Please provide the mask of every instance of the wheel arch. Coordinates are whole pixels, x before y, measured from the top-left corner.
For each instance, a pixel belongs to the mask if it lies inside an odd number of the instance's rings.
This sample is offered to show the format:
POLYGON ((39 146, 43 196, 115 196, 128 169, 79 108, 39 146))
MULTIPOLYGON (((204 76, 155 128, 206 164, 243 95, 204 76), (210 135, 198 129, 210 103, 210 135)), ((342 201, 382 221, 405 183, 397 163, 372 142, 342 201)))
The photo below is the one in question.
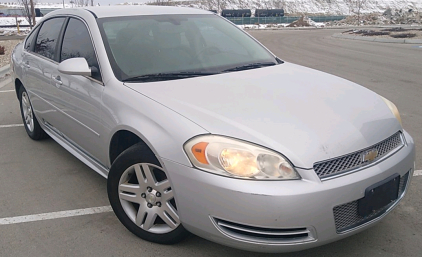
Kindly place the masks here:
POLYGON ((140 143, 148 147, 148 148, 151 152, 152 153, 157 156, 150 146, 146 141, 143 136, 138 133, 131 131, 130 129, 124 128, 125 129, 120 129, 115 132, 111 138, 109 145, 109 157, 110 165, 114 164, 113 163, 120 154, 127 149, 132 146, 136 144, 140 143))
POLYGON ((22 86, 23 88, 23 83, 21 82, 19 78, 16 78, 14 82, 15 88, 15 92, 18 99, 19 99, 19 91, 22 86))

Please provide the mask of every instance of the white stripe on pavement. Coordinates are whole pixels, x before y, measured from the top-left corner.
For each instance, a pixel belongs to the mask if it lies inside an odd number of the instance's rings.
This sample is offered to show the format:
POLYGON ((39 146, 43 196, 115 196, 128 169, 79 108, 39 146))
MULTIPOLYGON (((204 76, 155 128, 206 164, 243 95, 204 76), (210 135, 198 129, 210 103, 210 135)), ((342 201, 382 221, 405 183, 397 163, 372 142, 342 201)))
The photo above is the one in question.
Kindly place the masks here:
POLYGON ((422 176, 422 170, 415 170, 413 177, 414 176, 422 176))
POLYGON ((36 221, 55 219, 62 218, 78 216, 109 212, 113 211, 111 206, 103 206, 101 207, 97 207, 82 209, 55 212, 38 214, 32 215, 12 217, 4 218, 0 218, 0 225, 16 224, 21 223, 36 221))
POLYGON ((0 125, 0 128, 5 128, 16 127, 20 127, 25 125, 23 124, 12 124, 8 125, 0 125))
POLYGON ((0 93, 6 93, 11 92, 15 92, 15 90, 2 90, 4 91, 0 91, 0 93))

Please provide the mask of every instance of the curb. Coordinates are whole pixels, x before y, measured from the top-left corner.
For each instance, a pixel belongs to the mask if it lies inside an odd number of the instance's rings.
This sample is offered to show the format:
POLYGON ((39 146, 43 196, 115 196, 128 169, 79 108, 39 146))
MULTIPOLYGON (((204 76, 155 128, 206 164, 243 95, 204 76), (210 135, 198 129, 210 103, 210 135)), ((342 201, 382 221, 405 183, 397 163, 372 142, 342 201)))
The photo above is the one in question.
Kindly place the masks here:
POLYGON ((0 67, 0 74, 2 74, 5 70, 9 70, 10 68, 10 64, 8 64, 2 67, 0 67))
MULTIPOLYGON (((349 26, 333 26, 317 27, 313 26, 305 27, 280 27, 260 28, 243 28, 243 30, 302 30, 331 29, 335 30, 336 29, 352 29, 373 28, 391 28, 395 27, 414 28, 422 28, 422 26, 418 25, 414 26, 406 24, 401 24, 403 25, 398 24, 400 25, 369 25, 355 26, 357 25, 349 26)), ((236 26, 253 25, 255 24, 235 24, 236 26)), ((261 24, 264 25, 266 24, 261 24)), ((351 36, 354 37, 356 36, 351 36)))
MULTIPOLYGON (((241 28, 244 30, 314 30, 329 29, 327 30, 334 29, 351 29, 355 27, 342 26, 336 27, 321 27, 309 26, 307 27, 278 27, 260 28, 241 28)), ((242 25, 235 25, 238 26, 244 26, 242 25)), ((248 24, 243 24, 246 25, 250 25, 248 24)))
POLYGON ((368 41, 372 42, 391 43, 410 44, 422 44, 422 39, 395 39, 385 38, 369 37, 350 35, 345 35, 341 33, 336 33, 332 35, 332 37, 337 38, 349 39, 353 40, 368 41))
POLYGON ((3 35, 0 35, 0 41, 16 40, 21 40, 25 39, 26 35, 25 36, 17 35, 11 35, 7 36, 3 35))
POLYGON ((6 78, 4 77, 8 74, 10 74, 10 64, 8 64, 0 68, 0 80, 6 78))
POLYGON ((7 85, 11 82, 12 82, 12 80, 9 75, 8 77, 7 75, 10 74, 10 64, 8 64, 0 68, 0 88, 1 88, 7 85))

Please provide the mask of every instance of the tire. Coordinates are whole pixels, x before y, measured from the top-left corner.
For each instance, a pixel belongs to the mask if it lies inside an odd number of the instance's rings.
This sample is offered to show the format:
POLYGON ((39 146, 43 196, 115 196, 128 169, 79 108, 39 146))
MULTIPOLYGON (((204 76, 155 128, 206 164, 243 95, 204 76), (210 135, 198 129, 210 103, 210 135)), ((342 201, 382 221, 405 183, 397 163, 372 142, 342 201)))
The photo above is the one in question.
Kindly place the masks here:
POLYGON ((29 137, 34 140, 41 140, 48 137, 48 136, 39 124, 39 123, 34 114, 31 102, 27 93, 27 92, 23 86, 22 85, 19 89, 19 98, 21 114, 25 129, 29 137))
POLYGON ((146 145, 140 143, 130 147, 118 156, 112 165, 108 176, 107 187, 108 195, 110 203, 116 215, 122 224, 130 231, 137 236, 145 240, 161 244, 173 244, 179 242, 187 237, 189 233, 182 225, 179 218, 171 184, 166 173, 162 168, 156 157, 146 145))

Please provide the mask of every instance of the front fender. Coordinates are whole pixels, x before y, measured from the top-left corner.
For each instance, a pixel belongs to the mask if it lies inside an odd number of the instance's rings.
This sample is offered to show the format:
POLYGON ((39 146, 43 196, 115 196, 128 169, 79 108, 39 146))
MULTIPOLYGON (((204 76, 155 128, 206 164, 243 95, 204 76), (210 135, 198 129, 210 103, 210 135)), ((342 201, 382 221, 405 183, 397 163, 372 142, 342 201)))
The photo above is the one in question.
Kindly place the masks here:
MULTIPOLYGON (((109 131, 105 139, 108 146, 114 134, 121 130, 129 131, 141 138, 150 148, 158 158, 161 163, 161 159, 169 160, 187 166, 192 166, 183 149, 184 143, 195 135, 210 133, 186 118, 165 106, 121 84, 113 83, 115 86, 106 86, 103 97, 103 102, 106 109, 106 117, 104 117, 104 122, 109 131)), ((112 166, 109 156, 107 166, 112 166)))

